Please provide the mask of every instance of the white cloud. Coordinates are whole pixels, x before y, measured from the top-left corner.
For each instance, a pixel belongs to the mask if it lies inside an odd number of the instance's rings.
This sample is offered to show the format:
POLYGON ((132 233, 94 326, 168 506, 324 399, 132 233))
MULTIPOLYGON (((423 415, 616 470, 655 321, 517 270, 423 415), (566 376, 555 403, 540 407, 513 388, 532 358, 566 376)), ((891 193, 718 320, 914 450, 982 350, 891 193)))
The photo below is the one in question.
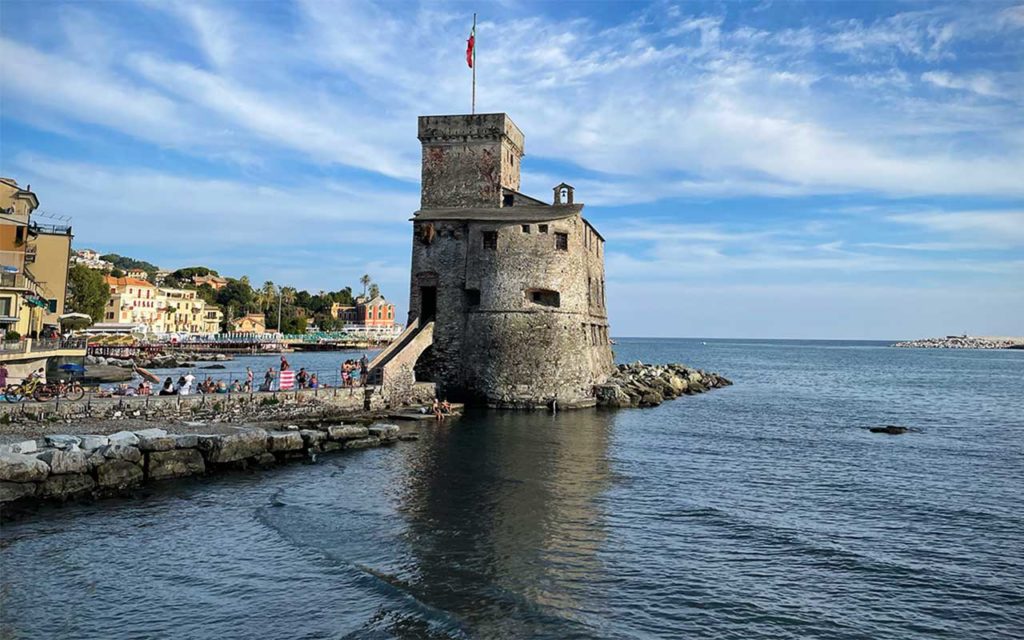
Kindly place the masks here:
POLYGON ((943 88, 964 90, 973 92, 983 96, 998 97, 1005 94, 998 88, 994 79, 990 75, 981 74, 970 76, 956 76, 948 72, 931 71, 922 73, 921 77, 924 81, 943 88))
POLYGON ((996 244, 1009 247, 1024 247, 1024 211, 977 211, 910 213, 889 216, 890 220, 923 228, 930 231, 952 234, 971 239, 980 239, 996 244))
MULTIPOLYGON (((589 186, 599 202, 732 193, 779 195, 870 191, 894 195, 947 194, 1024 195, 1024 139, 1019 112, 958 104, 920 103, 897 60, 850 74, 848 64, 831 68, 814 54, 820 50, 876 57, 889 50, 941 63, 961 38, 982 28, 978 21, 947 11, 905 12, 874 23, 847 22, 773 31, 726 27, 722 16, 684 15, 667 19, 654 6, 616 25, 601 27, 583 18, 560 23, 534 15, 503 16, 500 22, 482 21, 478 29, 478 105, 482 111, 508 110, 527 133, 527 153, 576 164, 599 175, 589 186), (871 89, 870 109, 849 110, 844 95, 834 95, 825 79, 835 76, 871 89), (954 131, 963 138, 954 148, 947 141, 954 131), (987 136, 970 145, 969 134, 987 136)), ((465 111, 469 77, 460 56, 467 26, 463 15, 427 7, 403 13, 372 4, 301 2, 291 23, 258 24, 232 9, 208 4, 144 5, 178 18, 211 68, 201 68, 160 43, 110 44, 117 57, 97 55, 87 66, 9 39, 3 41, 4 59, 28 62, 4 65, 4 89, 18 114, 26 102, 69 120, 96 124, 186 152, 250 162, 270 149, 298 152, 314 163, 346 165, 413 182, 418 178, 418 147, 414 135, 416 114, 465 111)), ((938 67, 920 76, 927 82, 993 96, 1002 90, 988 73, 956 74, 938 67)), ((1003 18, 1001 29, 1012 29, 1012 19, 1003 18)))

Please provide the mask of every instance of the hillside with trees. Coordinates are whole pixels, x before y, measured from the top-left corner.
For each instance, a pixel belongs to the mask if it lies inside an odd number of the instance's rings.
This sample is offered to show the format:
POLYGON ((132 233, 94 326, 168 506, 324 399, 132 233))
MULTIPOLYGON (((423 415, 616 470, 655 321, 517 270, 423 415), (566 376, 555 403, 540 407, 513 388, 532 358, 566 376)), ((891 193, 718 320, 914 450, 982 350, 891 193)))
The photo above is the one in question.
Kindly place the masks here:
MULTIPOLYGON (((255 288, 246 275, 239 278, 224 277, 228 283, 218 290, 206 284, 197 287, 192 277, 209 275, 223 277, 215 270, 202 266, 193 266, 174 270, 157 283, 158 267, 149 262, 111 253, 100 257, 114 265, 115 271, 110 274, 119 278, 129 269, 141 269, 147 272, 149 281, 164 287, 194 290, 207 303, 219 307, 224 313, 224 331, 230 326, 230 321, 250 313, 265 313, 267 330, 280 330, 285 333, 303 333, 311 323, 326 331, 341 329, 343 323, 330 315, 332 304, 351 306, 356 303, 351 286, 334 291, 318 291, 314 293, 288 286, 279 286, 269 280, 255 288)), ((69 310, 89 314, 97 323, 102 320, 109 291, 101 272, 79 265, 73 265, 70 270, 67 304, 69 310)), ((380 293, 378 286, 367 273, 359 279, 363 294, 372 298, 380 293)))

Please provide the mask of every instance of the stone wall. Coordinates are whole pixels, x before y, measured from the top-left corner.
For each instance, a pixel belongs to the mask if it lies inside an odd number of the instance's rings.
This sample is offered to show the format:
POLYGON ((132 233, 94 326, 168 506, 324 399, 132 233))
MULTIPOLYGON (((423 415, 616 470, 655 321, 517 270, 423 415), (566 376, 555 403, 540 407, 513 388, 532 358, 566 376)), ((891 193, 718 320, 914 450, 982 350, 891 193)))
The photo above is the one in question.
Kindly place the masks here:
POLYGON ((432 355, 436 367, 432 375, 444 395, 484 401, 493 406, 517 407, 546 405, 555 398, 566 407, 589 401, 594 384, 602 383, 612 369, 612 354, 608 341, 608 323, 604 300, 603 243, 578 213, 554 217, 559 207, 551 207, 553 217, 539 222, 452 221, 435 224, 435 236, 429 244, 414 239, 410 310, 415 319, 422 310, 422 286, 436 287, 437 304, 432 355), (558 307, 532 300, 533 292, 557 293, 558 307), (497 233, 497 249, 483 248, 483 233, 497 233), (557 233, 568 235, 568 250, 556 249, 557 233))
POLYGON ((120 418, 133 418, 152 420, 200 418, 221 421, 234 421, 271 418, 282 412, 292 415, 328 413, 337 414, 353 414, 367 412, 378 412, 404 405, 423 403, 432 399, 436 391, 432 383, 419 383, 404 389, 404 394, 391 393, 386 396, 378 386, 227 394, 202 394, 183 396, 143 396, 100 398, 87 398, 82 400, 39 403, 27 400, 19 403, 0 402, 0 420, 7 422, 51 422, 69 420, 120 418))
POLYGON ((613 367, 604 290, 604 240, 582 216, 582 204, 545 204, 511 194, 508 204, 502 200, 499 186, 518 191, 519 161, 524 144, 522 134, 505 113, 474 116, 432 116, 419 118, 419 137, 423 145, 423 176, 421 208, 414 220, 409 322, 434 320, 433 345, 418 370, 437 383, 439 394, 460 400, 481 401, 496 407, 541 407, 556 401, 564 407, 593 405, 595 385, 606 380, 613 367), (433 315, 426 308, 424 291, 436 291, 433 315), (484 236, 496 238, 496 247, 485 246, 484 236), (564 234, 567 246, 559 247, 559 234, 564 234))
POLYGON ((99 498, 129 492, 145 484, 190 476, 205 475, 233 469, 262 468, 293 460, 314 461, 319 453, 392 444, 401 437, 398 425, 376 424, 368 427, 359 425, 335 425, 277 431, 248 427, 212 434, 173 434, 161 429, 117 432, 111 435, 48 435, 41 444, 32 440, 6 446, 0 453, 0 504, 42 501, 63 501, 79 498, 99 498))
POLYGON ((421 116, 418 123, 418 136, 423 146, 422 165, 422 208, 445 207, 500 206, 502 187, 518 191, 520 184, 520 159, 523 154, 523 135, 506 114, 481 114, 453 116, 421 116))

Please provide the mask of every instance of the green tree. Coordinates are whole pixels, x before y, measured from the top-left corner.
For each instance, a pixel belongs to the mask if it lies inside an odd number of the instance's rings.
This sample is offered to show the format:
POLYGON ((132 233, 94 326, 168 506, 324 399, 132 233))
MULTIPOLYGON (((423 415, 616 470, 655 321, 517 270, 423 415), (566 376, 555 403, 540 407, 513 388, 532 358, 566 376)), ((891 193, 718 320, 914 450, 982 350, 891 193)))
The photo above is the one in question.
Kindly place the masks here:
POLYGON ((102 321, 105 307, 109 298, 109 288, 100 272, 76 263, 70 267, 68 274, 68 290, 66 302, 68 311, 87 314, 96 322, 102 321))
POLYGON ((371 300, 375 298, 380 295, 379 286, 375 283, 371 283, 369 290, 369 297, 371 300))
POLYGON ((273 308, 277 299, 277 289, 272 281, 265 281, 260 291, 261 305, 261 309, 265 312, 267 312, 273 308))
POLYGON ((227 284, 216 292, 216 303, 222 307, 232 307, 237 311, 237 315, 243 315, 256 306, 255 294, 252 289, 247 283, 240 280, 229 279, 227 284))
POLYGON ((363 287, 363 296, 365 297, 367 290, 368 286, 371 284, 372 280, 368 274, 364 274, 364 275, 360 277, 360 283, 363 287))
POLYGON ((207 284, 204 284, 196 288, 197 294, 202 300, 208 304, 213 305, 217 305, 217 291, 207 284))

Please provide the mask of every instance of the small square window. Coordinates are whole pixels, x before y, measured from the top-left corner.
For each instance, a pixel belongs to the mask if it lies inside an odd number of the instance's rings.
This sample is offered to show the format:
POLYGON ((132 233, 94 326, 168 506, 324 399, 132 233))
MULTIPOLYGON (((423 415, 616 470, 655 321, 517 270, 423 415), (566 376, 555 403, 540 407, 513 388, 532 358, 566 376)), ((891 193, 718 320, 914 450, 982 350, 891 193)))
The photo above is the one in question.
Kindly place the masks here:
POLYGON ((495 250, 497 247, 497 231, 483 231, 483 248, 488 249, 495 250))
POLYGON ((502 203, 504 207, 509 207, 514 206, 514 194, 504 194, 502 203))
POLYGON ((548 225, 544 224, 540 224, 539 226, 538 224, 538 232, 544 234, 548 233, 548 225))
POLYGON ((568 251, 568 233, 555 233, 555 247, 557 250, 568 251))
POLYGON ((520 226, 523 233, 527 234, 531 233, 531 228, 529 224, 525 224, 520 226))

